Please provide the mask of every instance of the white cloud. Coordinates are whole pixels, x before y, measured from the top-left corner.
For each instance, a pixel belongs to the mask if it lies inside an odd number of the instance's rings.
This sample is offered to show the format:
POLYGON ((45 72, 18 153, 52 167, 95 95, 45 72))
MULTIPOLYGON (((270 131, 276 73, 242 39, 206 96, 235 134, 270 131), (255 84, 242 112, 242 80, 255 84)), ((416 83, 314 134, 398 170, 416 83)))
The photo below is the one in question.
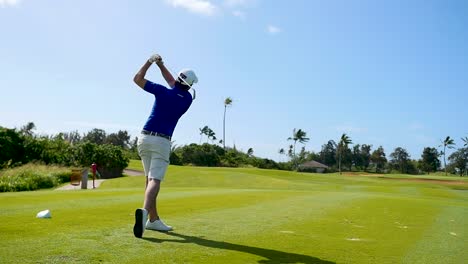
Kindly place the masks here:
POLYGON ((246 14, 244 12, 236 10, 237 11, 234 11, 232 12, 233 16, 237 17, 242 20, 245 20, 246 18, 246 14))
POLYGON ((194 13, 207 16, 212 16, 216 14, 218 10, 218 8, 213 4, 209 1, 203 0, 166 0, 169 4, 176 8, 182 8, 194 13))
POLYGON ((278 34, 282 32, 282 31, 283 30, 278 27, 272 25, 268 25, 267 28, 268 33, 272 34, 273 35, 278 34))
POLYGON ((0 0, 0 7, 5 8, 3 7, 15 6, 19 4, 20 0, 0 0))

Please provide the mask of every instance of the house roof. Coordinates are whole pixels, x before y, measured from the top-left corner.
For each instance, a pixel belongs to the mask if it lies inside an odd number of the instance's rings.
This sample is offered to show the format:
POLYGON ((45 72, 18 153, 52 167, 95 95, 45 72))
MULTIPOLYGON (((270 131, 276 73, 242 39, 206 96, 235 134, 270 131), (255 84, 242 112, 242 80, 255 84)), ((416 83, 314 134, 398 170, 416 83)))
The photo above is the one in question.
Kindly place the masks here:
POLYGON ((300 165, 300 167, 313 168, 327 168, 329 167, 316 161, 311 160, 313 161, 308 161, 300 165))

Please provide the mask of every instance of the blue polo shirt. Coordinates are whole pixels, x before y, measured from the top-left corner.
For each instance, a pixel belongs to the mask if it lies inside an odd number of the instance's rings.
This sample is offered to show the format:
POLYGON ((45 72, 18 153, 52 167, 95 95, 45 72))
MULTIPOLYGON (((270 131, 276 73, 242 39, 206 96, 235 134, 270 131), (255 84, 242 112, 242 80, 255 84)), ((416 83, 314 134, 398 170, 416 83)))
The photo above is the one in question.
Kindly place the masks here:
POLYGON ((154 95, 155 99, 153 107, 150 115, 144 126, 145 130, 162 133, 171 137, 180 117, 188 110, 192 102, 192 95, 187 91, 177 88, 170 89, 162 85, 148 81, 147 81, 144 87, 144 90, 154 95))

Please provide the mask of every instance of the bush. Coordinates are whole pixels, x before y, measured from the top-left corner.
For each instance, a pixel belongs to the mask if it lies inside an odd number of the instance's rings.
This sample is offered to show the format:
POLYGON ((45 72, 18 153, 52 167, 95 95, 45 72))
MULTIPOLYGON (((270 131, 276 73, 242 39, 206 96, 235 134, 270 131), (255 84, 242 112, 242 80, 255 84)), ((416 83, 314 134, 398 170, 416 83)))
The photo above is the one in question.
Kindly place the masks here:
POLYGON ((175 165, 183 165, 182 160, 178 153, 174 152, 171 152, 170 157, 170 164, 175 165))
POLYGON ((279 169, 281 168, 280 164, 274 161, 269 159, 253 158, 252 158, 254 161, 252 165, 259 168, 266 169, 279 169))
POLYGON ((222 155, 225 151, 220 147, 215 145, 211 145, 206 143, 202 145, 198 145, 193 143, 179 148, 174 151, 175 155, 178 155, 181 159, 182 164, 192 164, 198 166, 220 166, 220 154, 222 155))
POLYGON ((247 156, 248 155, 238 152, 237 150, 231 149, 225 153, 225 154, 222 159, 222 166, 229 167, 238 167, 241 165, 246 164, 248 163, 246 158, 247 156))
POLYGON ((24 147, 23 145, 24 139, 21 134, 14 129, 11 129, 0 127, 0 169, 3 168, 9 167, 18 163, 21 163, 24 155, 24 147))
POLYGON ((30 191, 39 189, 52 188, 64 182, 69 181, 71 174, 71 170, 65 167, 51 166, 32 164, 28 164, 23 166, 5 170, 0 174, 0 192, 21 191, 30 191))
POLYGON ((129 159, 124 152, 121 147, 111 145, 107 144, 99 145, 90 142, 86 142, 75 146, 73 150, 75 159, 75 165, 77 165, 85 167, 89 167, 93 162, 97 164, 97 168, 102 178, 113 178, 122 176, 122 172, 128 165, 129 159))
POLYGON ((75 157, 73 156, 73 152, 72 150, 73 146, 59 137, 58 138, 50 139, 43 137, 41 138, 27 138, 25 146, 26 150, 26 154, 28 155, 26 162, 33 161, 40 161, 46 164, 57 164, 67 166, 73 165, 75 157))

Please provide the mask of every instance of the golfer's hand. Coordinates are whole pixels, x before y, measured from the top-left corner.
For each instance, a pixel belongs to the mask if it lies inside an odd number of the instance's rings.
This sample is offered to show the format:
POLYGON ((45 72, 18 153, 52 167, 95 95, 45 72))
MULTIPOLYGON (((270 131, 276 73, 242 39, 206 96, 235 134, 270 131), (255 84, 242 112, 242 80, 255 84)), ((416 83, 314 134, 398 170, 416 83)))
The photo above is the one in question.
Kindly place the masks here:
POLYGON ((162 58, 159 54, 155 54, 151 56, 148 61, 151 63, 156 63, 158 65, 162 65, 163 63, 162 58))

